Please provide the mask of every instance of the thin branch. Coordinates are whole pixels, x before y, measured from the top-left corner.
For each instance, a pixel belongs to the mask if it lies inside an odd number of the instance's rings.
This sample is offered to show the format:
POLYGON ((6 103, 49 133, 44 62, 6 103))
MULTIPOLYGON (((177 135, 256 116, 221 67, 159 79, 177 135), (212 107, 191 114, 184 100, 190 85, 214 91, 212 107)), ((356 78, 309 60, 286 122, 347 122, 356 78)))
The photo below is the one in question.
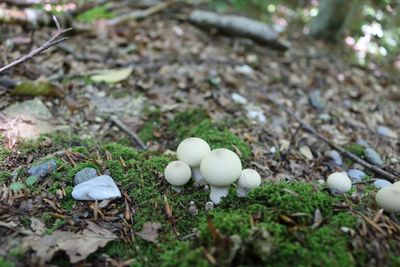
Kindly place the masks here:
POLYGON ((399 178, 395 175, 377 166, 371 164, 360 158, 354 154, 350 152, 335 144, 329 140, 310 125, 305 122, 290 110, 283 105, 279 103, 273 99, 269 97, 264 96, 260 96, 260 98, 272 103, 283 110, 295 120, 299 123, 302 128, 330 146, 332 148, 336 150, 345 156, 360 164, 374 172, 384 177, 390 181, 394 182, 399 178))
POLYGON ((71 28, 65 29, 61 29, 58 21, 56 17, 54 15, 53 18, 57 28, 57 32, 46 42, 39 47, 33 50, 28 54, 9 64, 1 68, 0 69, 0 73, 4 72, 10 69, 31 59, 37 55, 48 49, 53 46, 66 40, 67 39, 66 37, 58 38, 60 37, 71 30, 73 29, 71 28))
POLYGON ((145 150, 147 149, 147 147, 141 139, 136 133, 132 131, 121 121, 117 118, 113 116, 112 116, 108 119, 119 128, 130 136, 136 145, 138 145, 140 149, 145 150))

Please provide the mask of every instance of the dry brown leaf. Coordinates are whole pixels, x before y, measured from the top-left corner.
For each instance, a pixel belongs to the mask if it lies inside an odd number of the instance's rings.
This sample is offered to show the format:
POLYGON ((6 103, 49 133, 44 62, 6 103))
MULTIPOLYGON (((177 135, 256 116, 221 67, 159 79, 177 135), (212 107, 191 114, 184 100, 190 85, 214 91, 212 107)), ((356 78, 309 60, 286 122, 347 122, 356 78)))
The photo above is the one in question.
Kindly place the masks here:
POLYGON ((156 223, 150 222, 146 222, 145 224, 144 222, 143 228, 141 231, 136 233, 136 235, 137 235, 144 240, 154 243, 158 242, 157 241, 158 236, 158 232, 161 228, 161 224, 157 222, 156 223))
POLYGON ((35 257, 35 261, 42 265, 51 260, 55 253, 59 251, 65 251, 69 258, 71 263, 76 263, 85 259, 92 253, 96 251, 100 247, 104 247, 109 242, 118 238, 112 232, 97 225, 89 221, 88 221, 87 226, 82 232, 76 233, 56 230, 50 235, 46 235, 42 237, 38 236, 31 236, 26 238, 25 241, 36 253, 35 257))

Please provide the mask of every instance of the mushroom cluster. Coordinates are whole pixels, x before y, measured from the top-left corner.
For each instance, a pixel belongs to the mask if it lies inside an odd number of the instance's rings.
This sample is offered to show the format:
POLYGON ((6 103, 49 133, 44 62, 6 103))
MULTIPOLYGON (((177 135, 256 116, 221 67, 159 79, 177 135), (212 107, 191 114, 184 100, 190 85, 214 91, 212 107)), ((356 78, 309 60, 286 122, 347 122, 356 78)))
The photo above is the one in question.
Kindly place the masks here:
MULTIPOLYGON (((386 211, 390 213, 395 212, 395 213, 400 212, 400 181, 399 181, 392 184, 388 182, 385 186, 379 187, 375 186, 380 189, 375 196, 375 200, 378 206, 386 211)), ((351 180, 348 175, 344 172, 335 172, 328 176, 327 181, 327 185, 330 190, 332 194, 340 194, 348 192, 352 189, 352 184, 351 180)), ((379 181, 380 179, 376 179, 379 181)))
POLYGON ((182 191, 184 185, 189 182, 191 176, 194 180, 194 186, 197 187, 207 184, 210 186, 210 200, 215 204, 219 204, 222 198, 228 195, 230 186, 237 181, 237 196, 241 197, 245 197, 250 189, 260 186, 261 182, 261 178, 257 171, 250 169, 246 169, 242 170, 242 164, 238 155, 229 149, 224 148, 220 148, 212 150, 207 142, 200 138, 196 137, 191 137, 184 140, 178 145, 177 152, 177 158, 179 159, 168 164, 164 172, 165 178, 170 185, 172 189, 178 192, 182 191))

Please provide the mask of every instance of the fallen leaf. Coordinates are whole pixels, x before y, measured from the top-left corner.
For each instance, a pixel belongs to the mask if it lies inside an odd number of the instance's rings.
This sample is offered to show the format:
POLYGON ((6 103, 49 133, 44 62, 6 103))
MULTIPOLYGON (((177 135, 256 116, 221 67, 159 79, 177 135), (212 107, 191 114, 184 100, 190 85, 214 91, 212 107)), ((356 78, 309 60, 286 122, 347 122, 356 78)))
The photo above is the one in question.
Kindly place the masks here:
POLYGON ((50 235, 46 235, 42 237, 38 236, 30 236, 25 239, 25 241, 36 253, 34 257, 36 257, 36 262, 39 262, 40 267, 52 259, 55 254, 60 251, 64 251, 68 256, 71 263, 77 263, 87 258, 91 253, 95 252, 98 248, 103 247, 109 242, 118 238, 112 232, 99 226, 93 222, 87 221, 87 227, 82 232, 76 233, 56 230, 50 235))
POLYGON ((91 76, 90 79, 95 82, 116 83, 120 82, 128 78, 131 74, 133 70, 133 67, 128 67, 126 68, 118 69, 106 70, 99 73, 91 76))
POLYGON ((61 96, 63 95, 62 90, 58 88, 53 84, 49 82, 39 82, 35 81, 33 82, 23 82, 17 85, 11 92, 12 95, 33 96, 61 96))
POLYGON ((158 232, 161 228, 161 224, 157 222, 156 223, 150 222, 146 222, 145 224, 144 222, 143 228, 141 231, 136 233, 136 235, 137 235, 144 240, 154 243, 158 242, 157 241, 158 236, 158 232))

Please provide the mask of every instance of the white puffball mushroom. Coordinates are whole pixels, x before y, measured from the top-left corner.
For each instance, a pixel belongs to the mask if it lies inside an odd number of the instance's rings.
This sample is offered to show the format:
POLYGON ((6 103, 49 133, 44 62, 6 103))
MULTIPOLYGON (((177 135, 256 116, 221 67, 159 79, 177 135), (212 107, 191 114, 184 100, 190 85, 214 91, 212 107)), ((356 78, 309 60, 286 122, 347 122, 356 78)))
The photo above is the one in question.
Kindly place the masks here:
POLYGON ((391 186, 389 187, 384 187, 379 190, 376 194, 375 199, 377 203, 377 205, 385 210, 385 211, 390 212, 400 212, 400 190, 399 186, 391 186))
POLYGON ((350 191, 352 187, 352 184, 351 180, 346 173, 347 172, 335 172, 328 176, 327 181, 327 185, 329 189, 330 189, 332 193, 344 193, 350 191))
POLYGON ((251 188, 252 189, 260 186, 261 182, 261 177, 257 171, 253 169, 243 169, 237 183, 238 187, 237 188, 237 196, 240 197, 246 197, 251 188))
POLYGON ((210 186, 210 200, 215 204, 219 204, 222 197, 226 197, 229 192, 229 186, 233 183, 238 179, 240 175, 242 170, 242 166, 241 162, 239 158, 233 151, 223 148, 213 150, 206 155, 203 159, 200 166, 200 171, 202 175, 205 180, 210 186))
POLYGON ((195 186, 200 186, 205 184, 199 169, 201 162, 205 155, 211 151, 211 149, 207 142, 200 138, 196 137, 191 137, 182 141, 178 146, 177 151, 177 155, 178 159, 185 162, 190 166, 192 171, 192 175, 195 181, 195 186))
POLYGON ((396 181, 398 182, 393 183, 393 187, 394 186, 400 189, 400 181, 396 181))
POLYGON ((171 184, 172 189, 178 192, 182 191, 184 185, 190 180, 191 174, 191 170, 189 166, 189 165, 182 161, 174 161, 170 163, 169 163, 165 169, 164 174, 165 178, 169 184, 171 184))

